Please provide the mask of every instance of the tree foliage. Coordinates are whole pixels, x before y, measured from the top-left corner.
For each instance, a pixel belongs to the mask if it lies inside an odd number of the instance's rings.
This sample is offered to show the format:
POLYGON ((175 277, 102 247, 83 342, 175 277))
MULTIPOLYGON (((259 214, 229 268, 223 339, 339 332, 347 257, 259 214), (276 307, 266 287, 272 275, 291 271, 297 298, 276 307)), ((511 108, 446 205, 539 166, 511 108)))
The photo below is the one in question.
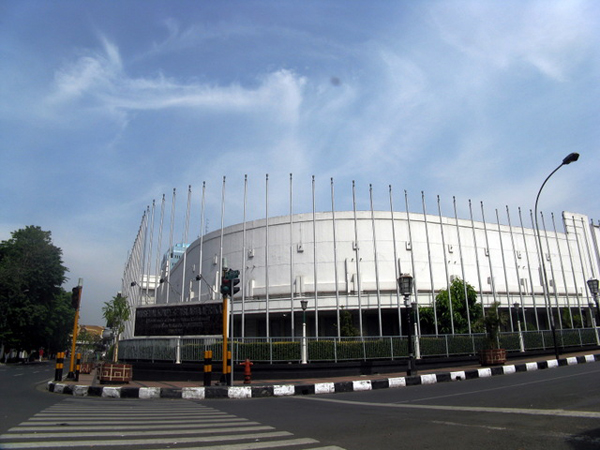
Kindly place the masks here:
POLYGON ((51 352, 63 350, 67 342, 75 313, 70 306, 70 296, 61 286, 66 280, 67 268, 63 265, 61 249, 53 245, 50 231, 43 231, 39 226, 28 226, 11 233, 11 239, 0 242, 0 341, 8 348, 31 350, 44 347, 51 352))
POLYGON ((130 308, 127 302, 127 298, 119 293, 109 302, 105 302, 105 305, 102 309, 104 317, 107 323, 107 327, 112 328, 116 338, 114 355, 113 358, 114 362, 118 361, 118 344, 120 336, 124 331, 126 322, 129 320, 131 312, 130 308))
POLYGON ((456 277, 450 285, 450 296, 447 289, 440 290, 435 300, 435 313, 432 307, 425 307, 420 309, 420 315, 421 327, 430 332, 435 332, 435 318, 437 315, 438 333, 443 334, 448 334, 452 332, 451 316, 454 324, 454 332, 458 334, 464 334, 469 332, 469 320, 470 320, 472 332, 481 331, 480 319, 482 316, 482 308, 481 304, 477 302, 477 293, 473 286, 456 277), (452 314, 450 308, 449 296, 451 299, 452 309, 452 314))

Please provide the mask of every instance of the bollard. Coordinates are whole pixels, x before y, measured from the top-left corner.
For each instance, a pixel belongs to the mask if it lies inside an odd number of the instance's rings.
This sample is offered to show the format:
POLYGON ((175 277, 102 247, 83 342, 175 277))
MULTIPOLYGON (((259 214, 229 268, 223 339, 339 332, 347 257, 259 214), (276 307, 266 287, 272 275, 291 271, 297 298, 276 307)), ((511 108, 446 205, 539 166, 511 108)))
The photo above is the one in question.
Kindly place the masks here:
POLYGON ((79 378, 81 366, 81 354, 79 353, 77 353, 76 358, 76 364, 74 380, 79 382, 79 378))
POLYGON ((55 381, 62 381, 62 375, 65 355, 64 352, 59 352, 56 357, 55 374, 55 381))
POLYGON ((211 385, 212 373, 212 350, 208 350, 204 352, 204 386, 209 386, 211 385))
POLYGON ((241 366, 244 366, 244 384, 251 384, 251 366, 254 364, 248 359, 246 359, 244 363, 240 363, 241 366))
POLYGON ((233 386, 233 376, 231 364, 232 364, 232 356, 231 351, 228 351, 227 354, 227 370, 226 368, 227 383, 229 386, 233 386))

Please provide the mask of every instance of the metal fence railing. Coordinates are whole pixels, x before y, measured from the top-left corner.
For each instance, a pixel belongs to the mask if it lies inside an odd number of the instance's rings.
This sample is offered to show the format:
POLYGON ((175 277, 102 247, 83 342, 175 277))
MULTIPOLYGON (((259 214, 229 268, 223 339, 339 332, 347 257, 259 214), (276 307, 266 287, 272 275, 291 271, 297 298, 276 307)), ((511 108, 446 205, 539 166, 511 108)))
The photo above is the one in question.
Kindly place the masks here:
MULTIPOLYGON (((403 336, 388 336, 384 337, 318 337, 307 337, 308 360, 312 362, 330 362, 378 359, 395 359, 406 358, 408 354, 408 339, 403 336)), ((222 359, 222 339, 213 337, 165 337, 163 338, 137 338, 121 341, 119 345, 119 357, 127 361, 153 361, 196 362, 203 361, 205 350, 212 350, 214 362, 222 359)), ((300 361, 302 338, 279 338, 235 338, 230 341, 233 358, 236 362, 247 359, 255 362, 276 363, 300 361)), ((424 357, 445 357, 475 354, 485 346, 486 338, 484 334, 459 335, 421 335, 415 341, 417 356, 424 357)), ((510 352, 550 350, 554 348, 554 341, 551 331, 523 331, 522 333, 510 332, 500 334, 500 346, 510 352)), ((598 329, 592 328, 556 330, 557 342, 558 347, 583 347, 600 345, 598 329)))

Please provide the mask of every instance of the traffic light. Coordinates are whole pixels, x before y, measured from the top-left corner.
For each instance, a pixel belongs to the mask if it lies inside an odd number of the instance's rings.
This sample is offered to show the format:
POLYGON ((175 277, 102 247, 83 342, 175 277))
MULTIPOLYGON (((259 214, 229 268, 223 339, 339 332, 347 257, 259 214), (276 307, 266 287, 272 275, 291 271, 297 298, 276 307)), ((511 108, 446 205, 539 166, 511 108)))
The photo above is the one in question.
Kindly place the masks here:
POLYGON ((221 285, 220 290, 221 294, 225 296, 229 296, 230 290, 230 286, 229 281, 226 277, 225 274, 221 279, 221 285))
POLYGON ((80 305, 80 292, 81 286, 77 286, 72 289, 72 291, 71 304, 73 309, 78 310, 80 305))
POLYGON ((220 291, 222 295, 231 297, 237 293, 241 289, 239 287, 235 287, 240 283, 239 275, 240 271, 230 269, 223 273, 223 277, 221 279, 221 286, 220 291))

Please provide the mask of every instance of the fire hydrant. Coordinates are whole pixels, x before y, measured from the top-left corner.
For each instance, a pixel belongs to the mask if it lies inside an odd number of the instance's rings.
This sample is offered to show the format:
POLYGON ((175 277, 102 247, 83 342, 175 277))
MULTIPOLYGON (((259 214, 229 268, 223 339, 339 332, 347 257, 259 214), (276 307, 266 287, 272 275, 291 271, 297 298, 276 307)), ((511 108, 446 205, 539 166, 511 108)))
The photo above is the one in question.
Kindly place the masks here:
POLYGON ((246 359, 245 362, 239 364, 244 367, 244 384, 251 384, 251 366, 254 364, 248 359, 246 359))

